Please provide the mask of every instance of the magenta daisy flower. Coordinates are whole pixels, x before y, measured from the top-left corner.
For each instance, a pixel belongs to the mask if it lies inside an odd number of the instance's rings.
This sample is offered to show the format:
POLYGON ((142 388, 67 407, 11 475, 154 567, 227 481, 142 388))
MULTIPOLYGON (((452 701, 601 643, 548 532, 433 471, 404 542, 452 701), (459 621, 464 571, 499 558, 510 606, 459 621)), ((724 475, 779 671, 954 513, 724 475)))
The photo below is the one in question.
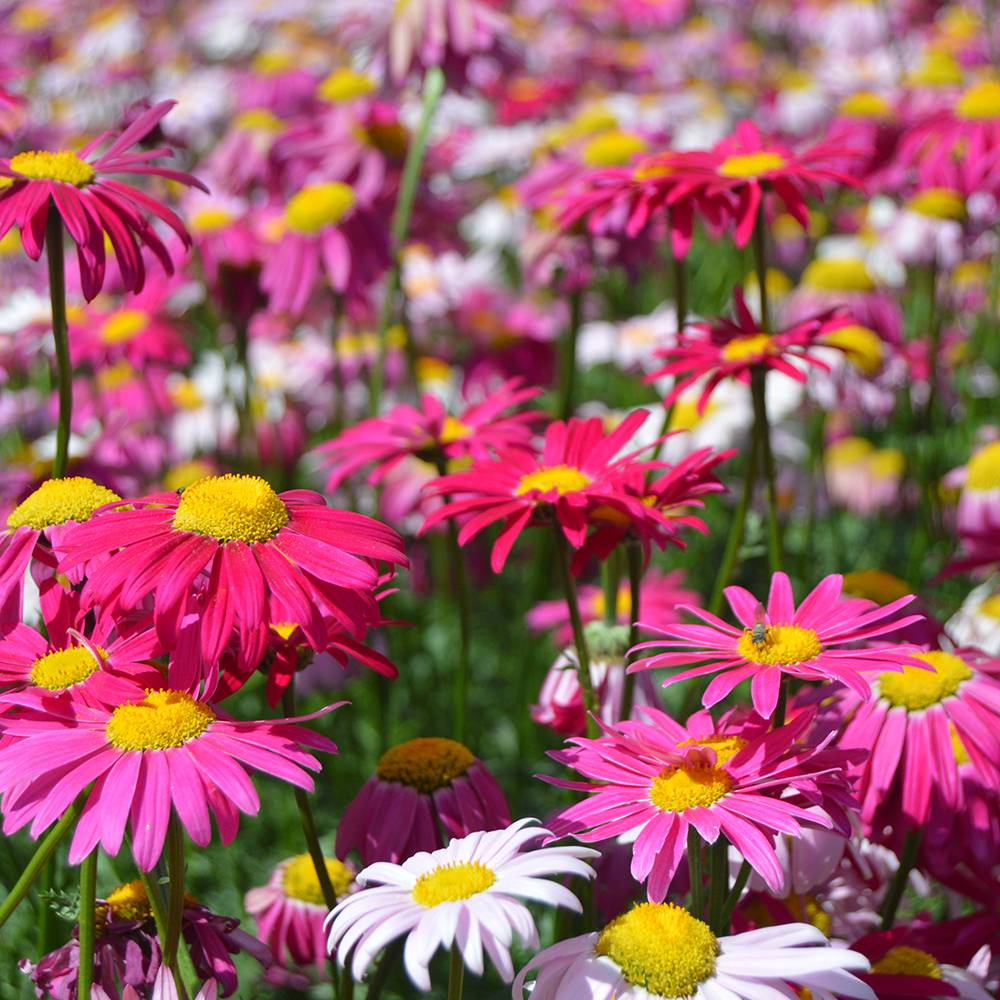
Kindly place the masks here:
POLYGON ((723 671, 706 688, 703 703, 710 707, 728 695, 742 681, 750 678, 754 709, 767 719, 774 713, 783 673, 806 680, 840 680, 867 701, 872 691, 861 671, 902 671, 904 667, 922 667, 914 655, 920 651, 915 646, 886 644, 858 648, 858 644, 920 620, 922 616, 895 617, 896 612, 914 599, 911 594, 882 607, 861 598, 841 599, 843 578, 837 574, 826 577, 796 608, 788 577, 780 572, 773 574, 765 615, 763 642, 754 635, 757 598, 741 587, 726 587, 725 594, 741 628, 735 628, 710 613, 692 606, 678 608, 704 621, 707 625, 670 625, 657 630, 670 638, 641 644, 636 649, 667 645, 681 651, 657 654, 631 664, 630 670, 685 666, 702 661, 711 661, 665 679, 664 686, 686 679, 723 671))
POLYGON ((105 237, 110 241, 126 289, 138 293, 144 285, 145 271, 140 244, 148 245, 169 274, 175 270, 169 251, 143 214, 147 211, 171 227, 187 248, 192 241, 178 216, 154 199, 108 175, 127 173, 155 175, 208 192, 203 183, 190 174, 149 164, 152 159, 174 155, 168 148, 129 153, 125 151, 144 139, 176 102, 164 101, 145 112, 126 128, 96 160, 85 159, 114 133, 104 133, 77 153, 67 150, 56 152, 23 152, 0 162, 0 238, 17 223, 25 252, 35 261, 42 255, 50 201, 62 218, 77 247, 82 293, 89 302, 103 287, 106 260, 105 237))
POLYGON ((31 821, 31 835, 37 838, 93 783, 70 846, 69 863, 76 865, 100 843, 109 856, 118 854, 127 821, 131 821, 133 852, 140 869, 150 871, 161 855, 172 809, 197 845, 206 846, 211 838, 210 812, 214 814, 222 842, 228 845, 237 834, 240 811, 256 816, 261 802, 244 766, 267 773, 312 792, 314 781, 302 768, 319 772, 320 764, 305 748, 336 754, 336 747, 329 739, 292 723, 307 720, 339 707, 343 701, 302 719, 242 722, 225 716, 205 702, 176 689, 149 689, 143 701, 113 707, 84 705, 67 699, 53 699, 45 690, 31 689, 8 695, 6 700, 25 709, 0 715, 0 733, 11 739, 0 750, 0 809, 4 816, 3 832, 8 835, 31 821), (31 753, 25 753, 24 740, 30 740, 31 753))
POLYGON ((649 900, 662 902, 685 851, 689 824, 710 844, 724 834, 774 892, 782 888, 785 877, 774 847, 774 834, 802 835, 801 823, 851 830, 845 809, 856 807, 843 768, 868 756, 865 750, 826 750, 798 742, 808 731, 815 713, 803 711, 788 725, 770 731, 759 716, 738 730, 719 730, 705 712, 691 718, 688 729, 656 709, 643 708, 650 723, 628 722, 601 726, 606 735, 596 740, 579 737, 568 740, 574 747, 548 754, 598 784, 591 784, 544 778, 553 784, 590 793, 589 797, 563 811, 549 824, 555 836, 571 835, 591 843, 637 831, 630 872, 638 882, 647 882, 649 900))
POLYGON ((502 790, 490 771, 463 745, 448 738, 418 738, 389 749, 380 759, 375 775, 368 779, 346 809, 338 827, 335 852, 342 860, 356 846, 364 865, 380 861, 398 862, 420 851, 433 851, 443 847, 442 829, 449 838, 463 837, 475 831, 500 829, 510 825, 510 811, 502 790))
POLYGON ((242 661, 256 665, 265 649, 269 625, 292 621, 300 625, 313 649, 326 649, 329 633, 323 615, 331 615, 358 640, 381 620, 372 590, 379 581, 378 561, 406 565, 402 540, 393 530, 359 514, 328 508, 320 494, 298 489, 279 495, 260 477, 231 475, 201 479, 182 492, 152 495, 135 502, 135 510, 107 511, 67 535, 60 572, 90 564, 84 599, 107 610, 128 610, 153 593, 156 630, 167 648, 176 648, 178 631, 194 587, 198 590, 204 609, 200 620, 202 653, 209 664, 217 662, 237 627, 242 661), (111 552, 110 558, 95 567, 91 561, 111 552))

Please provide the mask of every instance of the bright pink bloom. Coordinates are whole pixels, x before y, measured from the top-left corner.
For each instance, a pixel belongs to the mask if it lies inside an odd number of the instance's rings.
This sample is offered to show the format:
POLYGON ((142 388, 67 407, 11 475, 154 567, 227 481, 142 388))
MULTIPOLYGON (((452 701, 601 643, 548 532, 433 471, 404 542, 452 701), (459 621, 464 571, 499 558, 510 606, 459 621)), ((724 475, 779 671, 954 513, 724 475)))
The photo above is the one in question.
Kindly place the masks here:
POLYGON ((823 579, 797 608, 787 575, 780 572, 773 574, 766 610, 764 640, 756 643, 753 631, 758 600, 742 587, 726 587, 725 596, 742 628, 736 628, 696 606, 679 608, 705 621, 706 625, 672 625, 659 630, 670 638, 641 644, 636 649, 666 644, 682 651, 657 654, 631 664, 630 670, 684 666, 707 660, 707 664, 680 672, 664 681, 664 686, 689 678, 724 671, 709 684, 704 695, 704 704, 710 707, 728 695, 741 681, 752 678, 752 697, 755 710, 768 719, 774 711, 783 674, 807 680, 841 680, 863 701, 871 696, 871 688, 861 672, 880 671, 901 671, 906 667, 922 667, 914 657, 918 647, 903 645, 886 645, 857 648, 859 643, 898 629, 920 619, 920 615, 898 620, 893 613, 914 599, 911 594, 880 608, 873 602, 858 598, 841 599, 843 577, 835 574, 823 579))
POLYGON ((155 253, 168 274, 175 270, 169 251, 142 213, 149 212, 171 227, 187 248, 192 242, 180 219, 155 199, 108 176, 125 173, 156 175, 207 191, 201 181, 187 173, 150 165, 152 159, 173 155, 169 148, 127 153, 128 149, 145 138, 176 102, 164 101, 145 112, 124 130, 97 160, 84 159, 114 134, 106 131, 77 153, 71 151, 22 153, 0 163, 0 177, 11 182, 0 190, 0 237, 16 223, 21 231, 22 246, 30 258, 38 260, 44 247, 45 229, 51 200, 77 245, 82 292, 90 302, 103 286, 106 260, 105 235, 110 240, 126 289, 139 293, 145 281, 145 269, 139 244, 145 244, 155 253))

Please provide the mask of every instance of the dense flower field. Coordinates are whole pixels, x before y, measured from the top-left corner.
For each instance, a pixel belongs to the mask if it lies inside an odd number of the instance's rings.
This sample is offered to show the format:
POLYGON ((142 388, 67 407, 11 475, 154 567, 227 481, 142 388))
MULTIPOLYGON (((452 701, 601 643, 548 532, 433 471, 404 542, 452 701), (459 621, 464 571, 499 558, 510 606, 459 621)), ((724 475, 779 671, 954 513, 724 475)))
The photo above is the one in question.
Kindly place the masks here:
POLYGON ((10 0, 0 21, 0 996, 103 1000, 448 996, 553 1000, 883 1000, 996 996, 1000 926, 1000 31, 993 0, 291 0, 287 2, 10 0))

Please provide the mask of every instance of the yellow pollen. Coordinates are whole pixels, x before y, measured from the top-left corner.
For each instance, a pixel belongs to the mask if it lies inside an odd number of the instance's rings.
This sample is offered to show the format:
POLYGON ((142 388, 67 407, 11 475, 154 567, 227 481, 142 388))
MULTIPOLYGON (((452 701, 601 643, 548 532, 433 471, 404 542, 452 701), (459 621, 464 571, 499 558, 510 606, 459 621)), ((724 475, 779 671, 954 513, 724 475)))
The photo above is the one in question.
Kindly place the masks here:
POLYGON ((872 965, 872 973, 887 975, 908 975, 923 976, 938 979, 943 979, 941 967, 933 956, 926 952, 906 946, 898 946, 889 950, 883 957, 872 965))
POLYGON ((181 491, 199 480, 212 475, 213 470, 209 463, 199 459, 194 459, 172 467, 163 476, 163 487, 164 491, 176 492, 181 491))
POLYGON ((995 621, 1000 622, 1000 594, 995 594, 983 600, 978 609, 978 613, 993 619, 995 621))
POLYGON ((861 292, 873 290, 875 286, 868 272, 864 261, 858 258, 829 258, 816 258, 805 269, 801 278, 801 285, 816 290, 846 292, 861 292))
POLYGON ((934 669, 930 671, 912 666, 904 666, 902 672, 884 672, 879 675, 880 694, 894 706, 903 707, 908 711, 918 711, 938 703, 955 694, 963 682, 973 677, 972 671, 964 661, 955 655, 940 651, 915 654, 914 658, 930 664, 934 669))
POLYGON ((150 315, 143 310, 133 309, 123 309, 108 318, 101 328, 101 338, 105 344, 115 344, 129 341, 147 328, 150 322, 150 315))
POLYGON ((412 891, 412 897, 415 902, 426 907, 433 907, 443 902, 463 900, 488 890, 497 880, 493 871, 480 862, 457 862, 437 867, 419 877, 412 891))
MULTIPOLYGON (((795 918, 810 924, 820 930, 824 935, 829 936, 833 918, 822 907, 814 895, 808 894, 803 895, 792 893, 783 900, 795 918)), ((755 922, 759 926, 764 926, 754 917, 755 922)), ((760 911, 766 912, 766 907, 760 906, 760 911)), ((773 918, 767 925, 773 925, 773 918)))
POLYGON ((882 607, 914 592, 906 582, 891 574, 881 570, 864 570, 846 574, 843 578, 843 592, 854 597, 859 597, 874 601, 882 607))
POLYGON ((147 689, 147 698, 136 704, 123 704, 116 708, 106 726, 106 734, 109 742, 118 749, 139 751, 164 749, 179 746, 200 736, 215 719, 215 714, 206 704, 196 701, 185 692, 177 690, 159 690, 147 689))
POLYGON ((707 807, 722 799, 732 787, 732 779, 722 768, 705 765, 683 764, 679 765, 668 765, 653 781, 649 794, 651 803, 662 811, 679 812, 696 806, 707 807))
POLYGON ((625 164, 636 154, 646 150, 647 144, 640 136, 614 129, 599 135, 588 141, 581 151, 581 159, 584 164, 596 167, 616 166, 625 164))
POLYGON ((875 450, 874 444, 862 438, 850 436, 839 440, 828 446, 824 452, 824 461, 829 467, 838 468, 854 465, 868 460, 875 450))
POLYGON ((676 402, 671 410, 668 429, 672 431, 679 430, 692 430, 696 427, 712 413, 718 409, 718 404, 710 400, 703 413, 699 414, 697 406, 698 397, 683 397, 676 402))
POLYGON ((958 191, 948 188, 933 187, 921 191, 908 201, 905 207, 910 211, 932 218, 958 220, 964 219, 966 215, 966 205, 965 200, 958 191))
POLYGON ((752 630, 746 628, 737 645, 737 652, 748 661, 768 665, 790 665, 813 660, 821 653, 823 648, 814 630, 787 623, 770 625, 765 631, 764 643, 754 644, 752 630))
POLYGON ((204 399, 193 381, 183 376, 169 386, 170 398, 176 406, 181 409, 191 411, 199 409, 205 405, 204 399))
POLYGON ((351 187, 338 181, 306 186, 290 199, 285 210, 285 220, 289 228, 300 233, 313 234, 327 226, 337 224, 341 219, 356 203, 356 195, 351 187))
POLYGON ((786 160, 778 154, 771 152, 764 151, 753 153, 729 156, 718 168, 718 172, 721 176, 751 178, 770 172, 776 171, 786 166, 786 160))
POLYGON ((882 367, 884 352, 883 341, 871 330, 860 325, 852 324, 830 332, 822 337, 822 343, 841 349, 848 360, 864 373, 870 375, 874 374, 882 367))
MULTIPOLYGON (((287 897, 325 908, 325 903, 313 859, 310 854, 301 854, 288 861, 282 873, 282 887, 287 897)), ((353 879, 353 874, 342 862, 333 858, 325 858, 326 869, 335 892, 338 899, 346 894, 353 879)))
POLYGON ((717 766, 721 766, 727 763, 740 751, 747 745, 747 741, 737 736, 712 735, 707 737, 693 738, 678 743, 678 747, 698 746, 711 748, 717 753, 717 766))
POLYGON ((373 80, 346 67, 342 67, 334 71, 321 82, 317 90, 317 96, 326 101, 333 103, 346 102, 373 92, 376 88, 373 80))
POLYGON ((1000 84, 995 81, 987 80, 972 85, 966 89, 957 103, 955 110, 956 116, 965 120, 978 121, 997 120, 1000 116, 1000 84))
POLYGON ((964 488, 975 492, 987 492, 1000 488, 1000 442, 996 442, 981 449, 972 456, 967 465, 967 478, 964 488))
POLYGON ((95 647, 102 660, 98 659, 85 647, 71 647, 66 649, 53 651, 37 659, 31 668, 30 679, 32 685, 52 691, 60 691, 80 683, 100 668, 103 660, 107 658, 107 652, 100 647, 95 647))
POLYGON ((209 207, 193 213, 188 220, 188 227, 192 232, 203 234, 220 231, 230 225, 234 220, 233 216, 227 210, 217 207, 209 207))
POLYGON ((683 998, 695 995, 699 985, 714 974, 719 950, 717 940, 707 925, 680 907, 667 903, 642 903, 618 917, 605 927, 595 945, 596 955, 608 957, 618 965, 627 980, 657 997, 668 998, 683 998))
POLYGON ((239 113, 233 120, 233 126, 239 129, 272 132, 280 132, 284 127, 284 122, 269 110, 264 108, 255 108, 239 113))
POLYGON ((474 755, 462 744, 446 738, 418 738, 393 747, 381 757, 376 770, 378 777, 386 781, 396 781, 413 787, 426 794, 447 785, 454 779, 464 774, 475 761, 474 755))
MULTIPOLYGON (((146 889, 141 879, 137 879, 129 883, 119 886, 105 899, 112 912, 114 921, 129 922, 134 921, 146 923, 154 919, 146 889)), ((185 891, 184 898, 184 907, 189 908, 197 905, 197 899, 185 891)))
POLYGON ((272 623, 270 626, 283 640, 287 641, 298 626, 295 622, 272 623))
POLYGON ((946 87, 961 86, 964 81, 962 69, 954 59, 950 53, 943 49, 934 49, 927 53, 922 63, 910 76, 910 81, 913 85, 932 87, 946 87))
POLYGON ((92 166, 71 151, 63 150, 57 153, 41 151, 20 153, 10 159, 10 169, 28 179, 37 180, 47 179, 71 184, 81 189, 95 179, 95 172, 92 166))
POLYGON ((268 542, 289 520, 287 507, 265 480, 256 476, 228 474, 223 476, 205 478, 187 487, 179 501, 172 523, 176 529, 215 537, 224 542, 240 540, 248 544, 268 542))
POLYGON ((441 434, 439 440, 441 444, 447 444, 468 437, 472 432, 471 428, 449 414, 445 420, 444 426, 441 434))
POLYGON ((108 503, 121 500, 117 494, 85 477, 71 477, 59 480, 48 480, 20 504, 8 517, 7 525, 11 530, 26 525, 39 530, 69 521, 82 522, 87 521, 96 509, 108 503))
POLYGON ((96 377, 97 388, 102 392, 120 388, 135 379, 138 373, 126 359, 122 358, 115 364, 101 370, 96 377))
POLYGON ((888 102, 878 95, 870 91, 859 91, 842 101, 839 107, 840 113, 849 117, 862 118, 886 118, 891 116, 892 110, 888 102))
POLYGON ((906 460, 905 455, 901 450, 893 448, 877 449, 869 459, 869 469, 875 479, 899 479, 906 470, 906 460))
POLYGON ((761 360, 771 354, 772 337, 763 333, 736 337, 724 345, 722 352, 723 360, 727 362, 737 362, 757 360, 761 360))
POLYGON ((564 465, 542 467, 521 477, 515 495, 522 496, 534 490, 544 493, 555 491, 560 495, 581 490, 592 481, 576 467, 564 465))

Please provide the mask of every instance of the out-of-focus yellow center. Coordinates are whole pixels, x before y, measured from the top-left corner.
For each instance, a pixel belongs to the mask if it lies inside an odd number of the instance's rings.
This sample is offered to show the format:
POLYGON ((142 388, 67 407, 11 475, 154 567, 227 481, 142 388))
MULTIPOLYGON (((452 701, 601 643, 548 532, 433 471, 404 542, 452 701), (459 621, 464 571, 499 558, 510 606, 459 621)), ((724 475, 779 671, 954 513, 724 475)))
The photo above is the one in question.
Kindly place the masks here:
POLYGON ((98 390, 102 392, 118 389, 132 381, 139 375, 126 358, 122 359, 98 372, 95 380, 98 390))
POLYGON ((147 312, 137 309, 123 309, 108 318, 102 326, 101 331, 101 338, 105 344, 116 344, 129 341, 147 328, 151 318, 147 312))
MULTIPOLYGON (((20 255, 23 249, 23 245, 21 239, 19 230, 15 226, 10 228, 4 236, 0 240, 0 257, 10 257, 20 255)), ((0 178, 0 181, 10 181, 10 178, 0 178)))
MULTIPOLYGON (((282 873, 282 887, 287 897, 325 908, 325 903, 315 865, 310 854, 299 854, 286 863, 282 873)), ((337 898, 346 894, 353 878, 353 873, 339 860, 332 858, 325 858, 326 869, 337 898)))
POLYGON ((649 794, 651 803, 662 811, 679 812, 696 806, 707 807, 722 799, 732 787, 732 778, 720 767, 701 764, 667 765, 653 781, 649 794))
POLYGON ((880 694, 894 706, 903 707, 908 711, 918 711, 934 705, 955 694, 963 682, 973 677, 972 671, 964 661, 955 655, 941 651, 915 654, 914 658, 930 664, 934 669, 930 671, 911 666, 904 666, 902 672, 887 671, 879 675, 880 694))
POLYGON ((581 151, 581 159, 584 164, 596 167, 618 166, 626 163, 636 154, 646 150, 647 144, 640 136, 615 129, 612 129, 589 140, 581 151))
POLYGON ((843 592, 854 597, 859 597, 874 601, 882 606, 912 594, 913 590, 906 582, 891 574, 881 570, 863 570, 843 575, 843 592))
POLYGON ((377 776, 386 781, 396 781, 413 787, 426 794, 445 786, 468 770, 475 761, 474 755, 462 744, 446 738, 418 738, 391 748, 381 758, 376 770, 377 776))
POLYGON ((419 877, 412 891, 412 897, 415 902, 426 907, 434 907, 443 902, 464 900, 489 889, 497 881, 494 872, 481 862, 457 862, 438 867, 419 877))
POLYGON ((212 475, 212 466, 200 459, 194 459, 187 462, 181 463, 168 469, 163 478, 163 485, 164 491, 177 492, 182 491, 189 486, 202 479, 212 475))
POLYGON ((966 215, 966 201, 958 191, 948 188, 932 187, 919 192, 908 201, 905 207, 910 211, 926 216, 939 219, 962 220, 966 215))
POLYGON ((913 85, 928 87, 946 87, 961 86, 964 81, 962 70, 949 52, 941 48, 934 48, 927 53, 922 63, 911 75, 910 79, 913 85))
POLYGON ((317 95, 323 100, 333 103, 347 102, 374 92, 376 86, 373 80, 346 67, 341 67, 334 71, 322 81, 317 89, 317 95))
POLYGON ((949 729, 951 742, 956 765, 960 766, 965 764, 970 763, 970 758, 953 724, 949 722, 949 729))
POLYGON ((983 601, 979 606, 978 613, 988 617, 1000 623, 1000 594, 994 594, 983 601))
POLYGON ((305 234, 313 234, 328 226, 337 224, 342 218, 356 203, 356 195, 349 185, 338 182, 327 183, 307 186, 290 198, 285 210, 285 221, 290 229, 305 234))
POLYGON ((870 91, 858 91, 841 102, 839 109, 840 113, 848 117, 861 118, 885 118, 891 116, 892 110, 890 105, 885 99, 870 91))
POLYGON ((191 214, 188 219, 188 228, 193 232, 199 234, 206 234, 219 231, 232 224, 234 218, 230 212, 218 206, 214 206, 201 209, 191 214))
POLYGON ((285 123, 268 109, 263 108, 247 109, 233 118, 233 126, 238 129, 277 133, 284 128, 285 123))
POLYGON ((841 258, 815 258, 804 270, 800 283, 804 287, 822 291, 859 292, 872 291, 875 286, 863 260, 849 257, 841 258))
POLYGON ((978 492, 986 492, 1000 488, 1000 442, 995 442, 979 450, 968 462, 965 489, 978 492))
POLYGON ((628 981, 656 996, 666 998, 694 997, 700 984, 714 974, 719 949, 717 940, 706 923, 694 917, 682 908, 668 903, 642 903, 618 917, 605 927, 595 945, 595 954, 609 958, 617 964, 628 981))
MULTIPOLYGON (((145 886, 140 878, 118 887, 105 899, 110 908, 115 921, 126 922, 136 921, 145 923, 154 919, 145 886)), ((197 899, 185 891, 184 896, 184 908, 189 908, 197 905, 197 899)))
POLYGON ((439 440, 441 444, 447 444, 467 437, 472 433, 472 429, 451 415, 447 415, 439 440))
POLYGON ((943 979, 941 967, 933 956, 926 952, 907 946, 898 946, 889 950, 883 957, 873 964, 871 971, 876 974, 922 976, 938 979, 943 979))
POLYGON ((95 646, 101 659, 97 659, 86 647, 73 647, 54 651, 35 660, 30 672, 30 684, 52 691, 60 691, 80 683, 101 667, 102 661, 107 658, 107 651, 95 646))
POLYGON ((732 177, 752 178, 781 169, 788 163, 782 156, 773 152, 762 151, 754 153, 733 155, 728 157, 718 168, 718 172, 721 176, 732 177))
POLYGON ((875 374, 882 366, 884 354, 883 342, 874 331, 853 323, 823 335, 822 342, 828 345, 842 350, 848 360, 864 373, 868 375, 875 374))
POLYGON ((978 121, 994 120, 1000 118, 1000 83, 986 79, 972 85, 965 90, 956 105, 955 112, 956 116, 965 120, 978 121))
POLYGON ((717 766, 721 766, 730 760, 747 745, 747 741, 738 736, 712 735, 713 736, 691 738, 679 743, 678 747, 700 746, 713 749, 717 756, 717 766))
POLYGON ((176 690, 147 690, 147 697, 140 703, 119 705, 106 725, 106 734, 109 742, 118 749, 140 751, 165 749, 169 747, 178 747, 202 734, 216 717, 210 706, 194 700, 187 692, 176 690))
POLYGON ((32 180, 52 180, 71 184, 80 188, 94 181, 95 175, 94 168, 71 151, 64 150, 57 152, 36 151, 19 153, 10 159, 10 167, 12 171, 32 180))
POLYGON ((560 495, 581 490, 591 483, 590 478, 574 466, 560 465, 554 466, 542 467, 521 477, 515 494, 521 496, 535 490, 545 493, 555 491, 560 495))
POLYGON ((220 477, 207 477, 187 487, 180 499, 172 523, 176 529, 215 537, 222 541, 240 540, 248 544, 267 542, 289 521, 288 508, 264 479, 254 476, 229 474, 220 477))
POLYGON ((773 338, 766 334, 761 333, 752 335, 735 337, 724 345, 722 352, 723 360, 727 362, 741 362, 755 360, 761 360, 772 353, 773 338))
POLYGON ((823 648, 814 630, 805 628, 792 624, 774 624, 765 629, 763 642, 755 643, 752 629, 746 629, 737 644, 737 652, 748 661, 768 665, 789 665, 808 661, 814 659, 821 653, 823 648))
POLYGON ((121 500, 117 494, 85 477, 71 477, 62 479, 46 481, 17 507, 8 517, 7 527, 13 529, 26 525, 39 530, 69 521, 83 522, 88 520, 95 510, 108 503, 121 500))
POLYGON ((698 413, 698 396, 685 396, 676 401, 670 413, 668 430, 672 431, 679 430, 692 430, 696 427, 713 412, 719 410, 719 405, 710 399, 703 413, 698 413))

